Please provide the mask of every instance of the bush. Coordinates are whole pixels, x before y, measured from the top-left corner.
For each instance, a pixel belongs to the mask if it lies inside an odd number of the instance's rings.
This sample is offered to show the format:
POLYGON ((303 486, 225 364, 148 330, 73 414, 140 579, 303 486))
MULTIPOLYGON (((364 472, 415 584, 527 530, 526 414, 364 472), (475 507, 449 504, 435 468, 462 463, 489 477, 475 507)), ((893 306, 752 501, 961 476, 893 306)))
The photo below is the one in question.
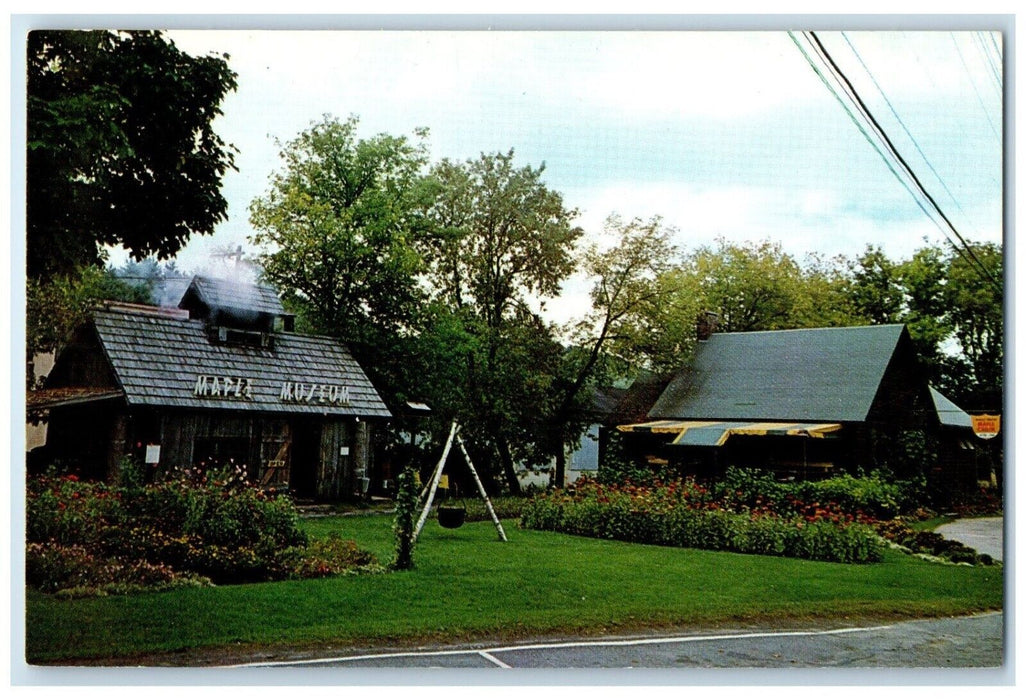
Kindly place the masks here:
POLYGON ((722 480, 711 487, 714 497, 728 507, 736 509, 743 506, 748 508, 769 507, 781 514, 798 515, 810 506, 829 503, 836 511, 855 516, 861 515, 875 519, 890 519, 915 509, 922 503, 925 484, 922 480, 893 481, 881 472, 874 472, 867 476, 838 475, 821 481, 779 482, 768 471, 730 467, 722 480))
POLYGON ((805 558, 850 563, 879 561, 882 555, 880 539, 870 528, 847 517, 840 517, 832 510, 817 509, 813 514, 782 516, 763 508, 755 510, 743 505, 732 511, 710 497, 709 492, 691 482, 672 482, 666 485, 613 487, 593 482, 579 482, 573 490, 557 491, 535 497, 524 508, 520 525, 525 528, 551 530, 578 535, 643 543, 805 558))
POLYGON ((370 555, 337 543, 319 544, 311 548, 306 534, 299 528, 298 513, 289 497, 247 486, 239 470, 205 473, 179 472, 169 481, 143 486, 133 482, 120 488, 80 481, 73 476, 42 476, 29 481, 27 495, 28 583, 48 592, 70 589, 102 593, 142 586, 161 587, 192 579, 226 583, 252 582, 340 572, 352 566, 363 566, 370 555))
MULTIPOLYGON (((522 496, 500 496, 490 498, 494 511, 499 519, 518 519, 521 515, 523 508, 530 499, 522 496)), ((466 522, 490 520, 486 505, 477 495, 468 495, 463 501, 466 507, 466 522)))
POLYGON ((65 545, 52 541, 45 543, 29 543, 26 548, 26 575, 27 583, 46 593, 68 591, 73 597, 90 593, 94 595, 116 592, 126 592, 139 589, 165 589, 190 585, 210 585, 209 579, 175 571, 169 566, 137 560, 103 557, 92 554, 82 545, 65 545))
POLYGON ((914 553, 927 555, 958 563, 989 566, 999 564, 990 555, 978 553, 973 549, 955 540, 948 540, 938 533, 927 531, 918 531, 913 529, 900 519, 879 522, 875 526, 876 532, 885 539, 914 553))
POLYGON ((316 578, 358 571, 379 571, 376 558, 370 553, 357 547, 354 541, 342 539, 339 535, 333 534, 326 538, 315 540, 304 548, 297 548, 290 552, 293 562, 290 572, 291 578, 316 578))

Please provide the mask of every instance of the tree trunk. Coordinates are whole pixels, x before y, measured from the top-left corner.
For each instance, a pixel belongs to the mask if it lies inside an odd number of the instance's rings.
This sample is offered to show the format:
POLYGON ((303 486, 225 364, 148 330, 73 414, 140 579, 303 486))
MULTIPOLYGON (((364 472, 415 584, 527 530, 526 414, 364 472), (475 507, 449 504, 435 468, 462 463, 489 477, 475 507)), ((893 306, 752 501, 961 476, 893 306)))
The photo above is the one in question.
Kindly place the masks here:
POLYGON ((566 485, 566 451, 561 440, 556 453, 556 459, 555 472, 549 487, 561 488, 566 485))
POLYGON ((511 453, 508 445, 505 440, 500 437, 496 442, 498 448, 500 459, 500 468, 505 479, 511 494, 517 496, 523 495, 515 470, 511 453))

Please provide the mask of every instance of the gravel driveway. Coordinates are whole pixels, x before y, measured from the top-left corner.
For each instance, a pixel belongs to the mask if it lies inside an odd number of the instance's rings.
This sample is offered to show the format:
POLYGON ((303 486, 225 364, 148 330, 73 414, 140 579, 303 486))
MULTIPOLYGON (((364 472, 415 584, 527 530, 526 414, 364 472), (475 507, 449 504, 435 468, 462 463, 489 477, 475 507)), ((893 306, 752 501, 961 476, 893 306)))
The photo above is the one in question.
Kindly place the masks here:
POLYGON ((937 527, 935 531, 947 539, 957 541, 982 553, 988 554, 994 558, 1003 561, 1003 517, 986 517, 984 518, 965 518, 937 527))

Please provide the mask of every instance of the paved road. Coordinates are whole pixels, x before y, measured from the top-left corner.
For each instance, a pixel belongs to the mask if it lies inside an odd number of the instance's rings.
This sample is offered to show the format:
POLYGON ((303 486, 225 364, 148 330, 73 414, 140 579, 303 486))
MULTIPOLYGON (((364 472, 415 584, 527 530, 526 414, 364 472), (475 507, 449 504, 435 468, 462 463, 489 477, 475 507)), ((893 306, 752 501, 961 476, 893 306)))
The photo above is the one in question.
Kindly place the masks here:
POLYGON ((987 518, 965 518, 937 527, 935 531, 948 539, 958 541, 982 553, 986 553, 998 560, 1003 560, 1003 517, 989 517, 987 518))
POLYGON ((862 627, 796 630, 763 630, 623 639, 584 640, 488 647, 448 647, 411 651, 368 653, 324 659, 310 659, 253 664, 259 667, 349 668, 434 668, 457 669, 488 668, 555 669, 603 668, 608 669, 642 668, 653 669, 690 668, 957 668, 995 668, 1003 666, 1003 617, 1000 612, 974 616, 910 621, 862 627))

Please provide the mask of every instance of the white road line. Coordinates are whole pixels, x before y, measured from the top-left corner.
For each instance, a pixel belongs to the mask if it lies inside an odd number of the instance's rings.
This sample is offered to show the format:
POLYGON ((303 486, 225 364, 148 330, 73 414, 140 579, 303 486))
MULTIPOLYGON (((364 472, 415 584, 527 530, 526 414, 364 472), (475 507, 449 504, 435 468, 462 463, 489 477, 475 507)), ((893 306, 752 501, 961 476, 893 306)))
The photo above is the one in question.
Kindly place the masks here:
POLYGON ((828 630, 772 632, 741 634, 633 639, 623 640, 581 641, 557 643, 547 643, 491 648, 490 652, 501 652, 521 650, 554 649, 561 648, 619 646, 633 646, 657 644, 745 639, 796 636, 814 636, 862 632, 889 629, 890 625, 858 628, 848 628, 828 630))
POLYGON ((505 668, 508 669, 513 667, 503 662, 491 654, 486 651, 478 651, 479 655, 501 668, 505 668))
POLYGON ((483 649, 457 649, 382 653, 328 658, 259 662, 225 666, 220 668, 245 668, 312 665, 392 658, 446 656, 477 654, 502 667, 510 668, 491 654, 527 650, 596 647, 634 646, 659 644, 785 637, 835 635, 891 629, 893 625, 845 628, 826 630, 766 632, 735 634, 646 638, 561 642, 516 645, 483 649))

